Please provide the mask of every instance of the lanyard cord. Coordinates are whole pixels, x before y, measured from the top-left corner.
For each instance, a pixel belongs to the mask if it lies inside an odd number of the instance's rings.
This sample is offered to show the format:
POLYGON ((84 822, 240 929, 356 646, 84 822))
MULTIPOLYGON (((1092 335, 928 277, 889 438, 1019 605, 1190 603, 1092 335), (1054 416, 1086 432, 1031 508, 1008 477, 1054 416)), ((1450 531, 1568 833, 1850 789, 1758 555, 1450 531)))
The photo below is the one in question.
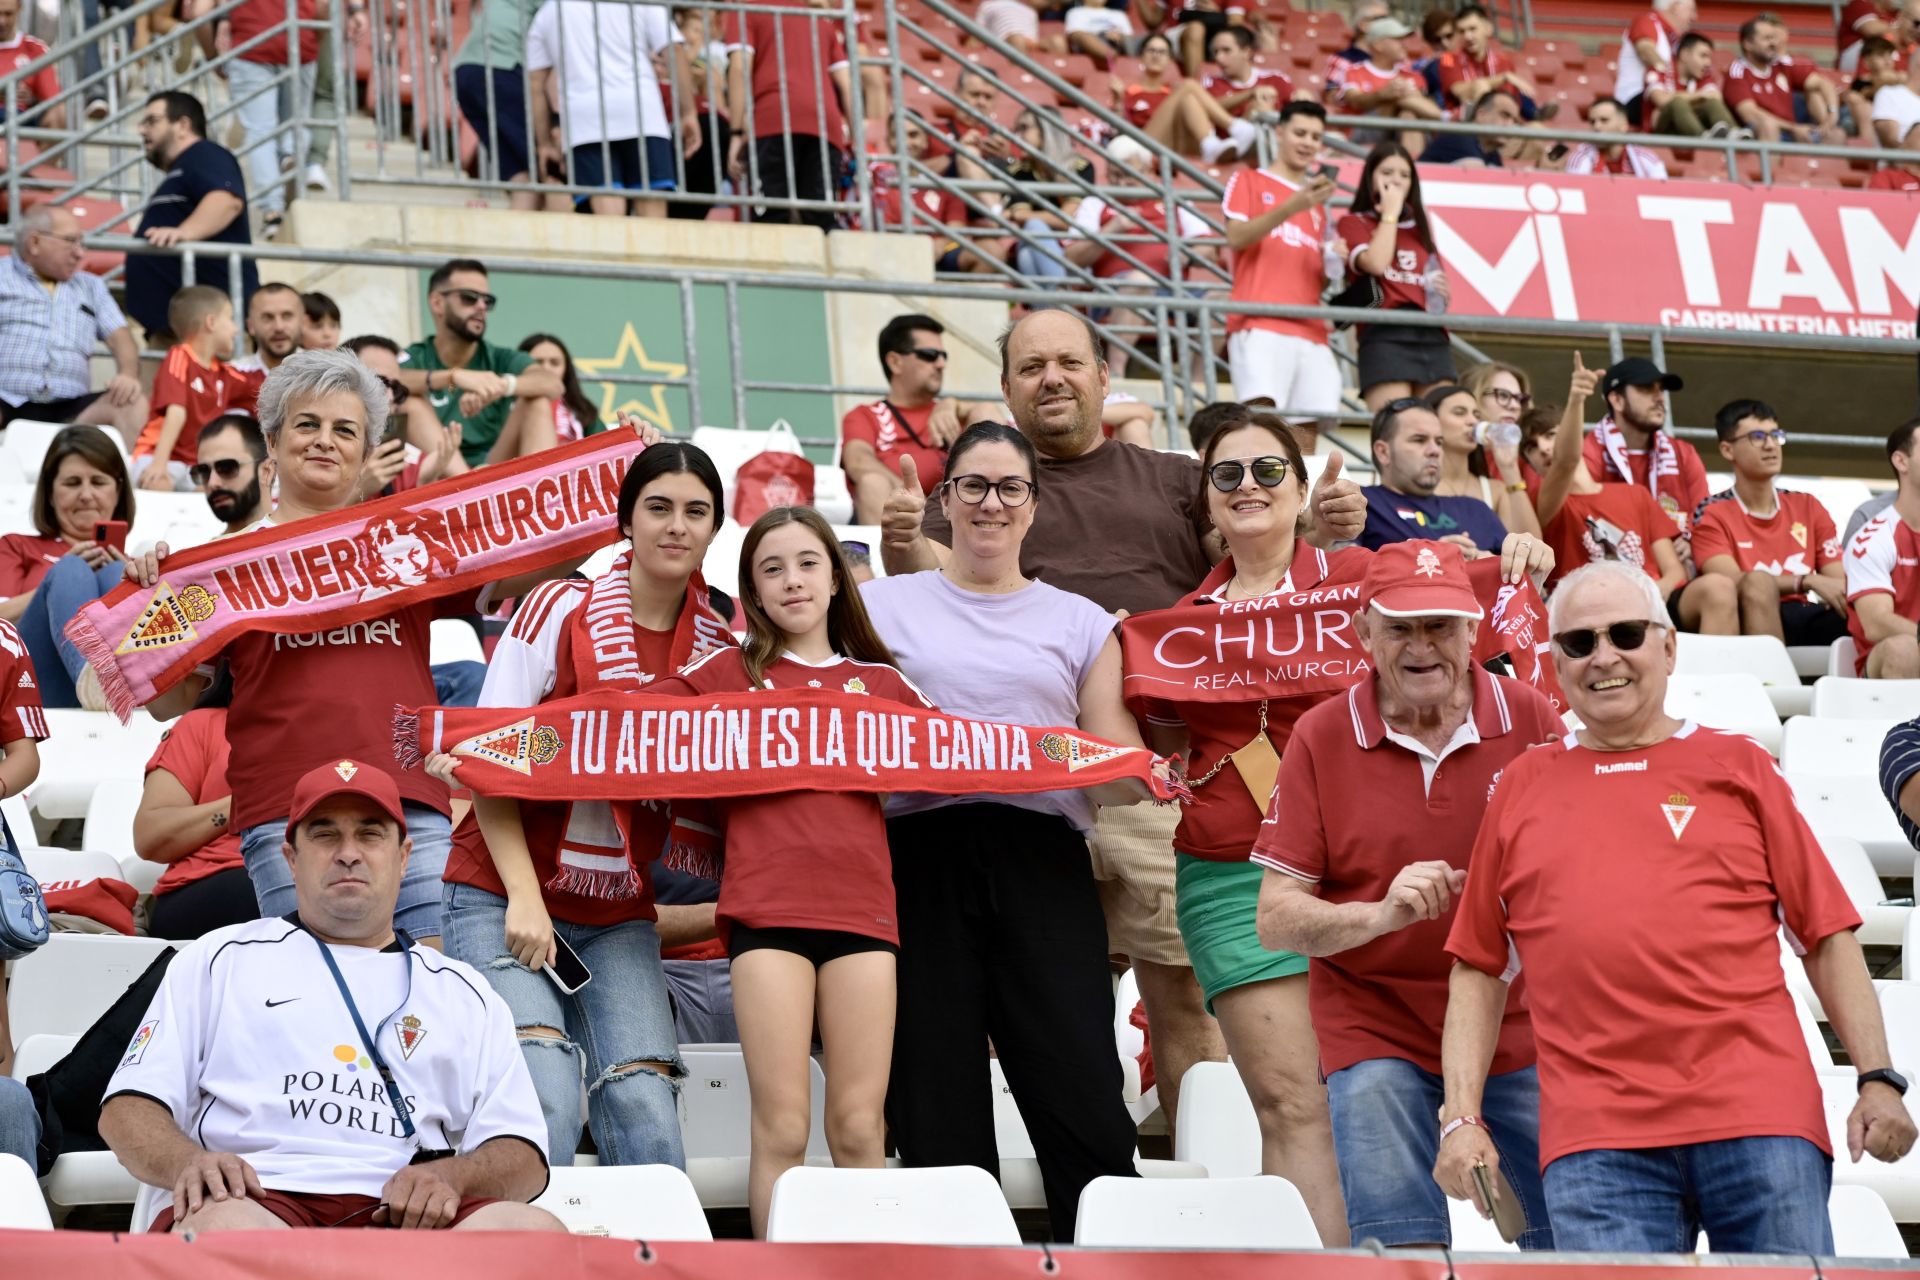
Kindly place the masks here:
MULTIPOLYGON (((416 1132, 407 1104, 390 1067, 378 1048, 375 1037, 370 1034, 338 966, 326 944, 315 935, 314 940, 337 986, 362 1042, 377 1072, 381 1078, 405 1138, 414 1140, 416 1132)), ((396 930, 396 935, 403 948, 403 959, 407 966, 407 985, 401 1004, 378 1024, 381 1028, 408 1003, 411 992, 412 939, 403 931, 396 930)))

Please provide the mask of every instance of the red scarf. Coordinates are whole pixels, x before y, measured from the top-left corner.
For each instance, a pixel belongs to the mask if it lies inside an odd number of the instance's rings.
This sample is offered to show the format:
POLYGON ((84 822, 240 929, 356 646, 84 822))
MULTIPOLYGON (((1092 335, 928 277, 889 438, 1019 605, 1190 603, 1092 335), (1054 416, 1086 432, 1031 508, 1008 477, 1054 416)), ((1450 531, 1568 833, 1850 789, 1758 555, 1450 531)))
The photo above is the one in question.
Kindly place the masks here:
MULTIPOLYGON (((734 642, 725 620, 712 608, 703 576, 694 572, 671 641, 668 672, 642 672, 634 643, 630 575, 632 552, 628 549, 588 589, 586 598, 569 618, 569 650, 576 691, 580 694, 640 694, 657 677, 677 672, 694 659, 734 642)), ((597 899, 624 900, 638 896, 642 884, 628 851, 632 827, 632 797, 608 803, 605 799, 572 799, 557 832, 556 871, 545 887, 556 892, 597 899)), ((664 855, 670 865, 711 878, 716 876, 721 836, 710 806, 696 800, 671 805, 672 827, 664 855)), ((665 807, 660 801, 638 800, 655 808, 665 807)))
POLYGON ((641 447, 633 430, 621 428, 514 462, 486 467, 429 486, 189 549, 167 558, 159 584, 150 590, 130 581, 79 611, 64 630, 99 676, 109 704, 122 721, 245 633, 297 634, 336 629, 590 553, 618 538, 616 507, 623 476, 641 447))
MULTIPOLYGON (((1283 589, 1254 600, 1222 601, 1211 597, 1234 576, 1231 557, 1216 567, 1193 602, 1129 617, 1122 624, 1124 662, 1123 693, 1137 714, 1153 704, 1243 704, 1274 698, 1323 697, 1353 685, 1372 669, 1352 630, 1369 556, 1345 553, 1331 559, 1318 549, 1302 546, 1283 589)), ((1477 633, 1473 659, 1507 658, 1517 678, 1541 691, 1563 712, 1567 706, 1547 655, 1546 610, 1530 581, 1514 587, 1502 581, 1498 555, 1470 561, 1467 573, 1486 616, 1477 633)))
POLYGON ((1158 758, 1148 748, 1113 745, 1069 728, 1041 728, 965 719, 825 688, 706 695, 696 699, 600 691, 525 709, 425 707, 396 713, 396 757, 408 769, 436 750, 459 756, 458 780, 479 794, 541 799, 630 799, 640 795, 715 799, 806 790, 877 793, 1017 794, 1081 788, 1128 778, 1146 782, 1158 803, 1178 798, 1184 789, 1152 773, 1158 758))

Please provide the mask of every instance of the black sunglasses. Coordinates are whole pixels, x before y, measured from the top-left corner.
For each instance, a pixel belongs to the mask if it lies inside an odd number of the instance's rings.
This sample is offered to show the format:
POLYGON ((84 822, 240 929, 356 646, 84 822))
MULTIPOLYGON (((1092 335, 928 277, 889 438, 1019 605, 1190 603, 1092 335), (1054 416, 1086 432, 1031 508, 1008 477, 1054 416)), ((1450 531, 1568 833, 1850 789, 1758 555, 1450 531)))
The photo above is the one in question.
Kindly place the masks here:
POLYGON ((1218 463, 1209 469, 1208 476, 1213 486, 1222 493, 1230 493, 1239 488, 1250 467, 1255 480, 1263 488, 1275 488, 1285 480, 1290 470, 1290 460, 1282 456, 1268 455, 1255 458, 1249 463, 1230 461, 1218 463))
POLYGON ((443 295, 456 295, 464 305, 470 306, 483 305, 490 310, 496 308, 498 301, 497 296, 487 292, 461 288, 445 288, 439 291, 443 295))
POLYGON ((938 363, 947 359, 949 353, 943 349, 920 347, 911 348, 911 353, 923 362, 930 363, 938 363))
POLYGON ((1600 629, 1589 628, 1572 630, 1553 635, 1552 640, 1570 659, 1584 659, 1595 652, 1601 634, 1605 635, 1610 645, 1617 651, 1626 652, 1639 649, 1644 643, 1649 631, 1656 628, 1664 629, 1665 624, 1647 620, 1633 620, 1613 623, 1600 629))
POLYGON ((197 463, 190 467, 188 474, 191 482, 197 486, 204 486, 212 475, 217 475, 223 481, 235 480, 241 472, 242 464, 238 459, 222 459, 212 463, 197 463))

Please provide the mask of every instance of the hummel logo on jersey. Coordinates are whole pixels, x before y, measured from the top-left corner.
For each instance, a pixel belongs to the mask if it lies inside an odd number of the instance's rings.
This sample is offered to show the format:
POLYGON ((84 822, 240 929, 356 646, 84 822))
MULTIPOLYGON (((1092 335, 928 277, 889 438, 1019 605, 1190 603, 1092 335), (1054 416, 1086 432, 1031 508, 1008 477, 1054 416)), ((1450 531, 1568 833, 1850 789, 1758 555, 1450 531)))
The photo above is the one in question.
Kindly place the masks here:
POLYGON ((1595 776, 1618 773, 1647 771, 1648 764, 1646 760, 1606 764, 1595 764, 1595 776))
POLYGON ((1659 806, 1676 840, 1680 838, 1697 810, 1697 806, 1689 803, 1689 797, 1676 793, 1669 796, 1667 801, 1659 806))
POLYGON ((265 1007, 270 1008, 279 1007, 285 1004, 294 1002, 300 999, 300 997, 294 997, 278 1000, 269 999, 265 1001, 265 1007))

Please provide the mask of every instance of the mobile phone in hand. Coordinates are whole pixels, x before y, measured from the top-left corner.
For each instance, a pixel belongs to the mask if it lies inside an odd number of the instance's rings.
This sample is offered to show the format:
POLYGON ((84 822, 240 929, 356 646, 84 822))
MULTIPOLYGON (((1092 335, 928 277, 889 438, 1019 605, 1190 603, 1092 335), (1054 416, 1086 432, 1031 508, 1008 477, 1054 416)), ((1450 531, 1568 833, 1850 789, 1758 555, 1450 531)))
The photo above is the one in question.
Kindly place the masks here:
POLYGON ((124 554, 129 525, 127 521, 113 521, 95 522, 93 539, 96 544, 108 546, 124 554))
POLYGON ((1568 154, 1569 148, 1566 143, 1562 142, 1556 144, 1547 151, 1545 158, 1550 162, 1559 162, 1568 154))
POLYGON ((543 971, 560 991, 569 995, 577 992, 591 981, 592 974, 564 938, 556 934, 554 938, 555 955, 552 963, 544 966, 543 971))
POLYGON ((1528 1225, 1525 1214, 1511 1185, 1503 1173, 1482 1163, 1474 1165, 1472 1172, 1480 1198, 1504 1241, 1514 1243, 1526 1230, 1528 1225))

